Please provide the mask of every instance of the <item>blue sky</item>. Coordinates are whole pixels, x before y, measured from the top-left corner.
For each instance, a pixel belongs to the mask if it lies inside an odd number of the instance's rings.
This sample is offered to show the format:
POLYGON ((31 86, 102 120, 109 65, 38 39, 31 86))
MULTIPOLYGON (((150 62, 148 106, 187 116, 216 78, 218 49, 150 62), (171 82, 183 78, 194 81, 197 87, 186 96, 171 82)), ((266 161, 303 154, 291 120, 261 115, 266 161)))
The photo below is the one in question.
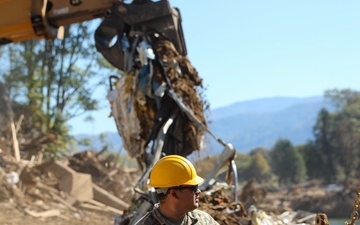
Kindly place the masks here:
MULTIPOLYGON (((192 64, 197 69, 206 89, 206 97, 213 109, 232 104, 241 101, 280 96, 299 97, 322 96, 325 90, 334 88, 360 90, 360 1, 356 0, 339 1, 331 0, 319 0, 315 1, 305 0, 259 0, 245 1, 241 0, 213 1, 198 0, 194 1, 170 0, 171 5, 180 9, 182 17, 182 22, 189 58, 192 64)), ((106 118, 110 111, 110 106, 92 114, 97 119, 91 124, 84 124, 81 118, 72 121, 72 124, 83 124, 82 126, 74 126, 72 134, 85 133, 96 134, 108 131, 117 131, 112 118, 106 118)))

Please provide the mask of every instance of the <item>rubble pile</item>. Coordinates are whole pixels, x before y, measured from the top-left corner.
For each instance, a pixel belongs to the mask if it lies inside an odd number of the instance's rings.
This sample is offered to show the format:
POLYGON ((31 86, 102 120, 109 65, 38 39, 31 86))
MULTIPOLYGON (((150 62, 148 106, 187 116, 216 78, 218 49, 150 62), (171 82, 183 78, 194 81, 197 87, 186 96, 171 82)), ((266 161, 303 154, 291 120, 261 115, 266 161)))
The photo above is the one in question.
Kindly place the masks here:
POLYGON ((199 208, 209 213, 217 221, 221 224, 227 225, 234 224, 250 224, 250 219, 248 215, 247 210, 241 202, 237 203, 232 200, 224 194, 223 190, 218 190, 211 193, 204 192, 200 197, 201 204, 199 208))
MULTIPOLYGON (((80 224, 86 222, 92 224, 112 224, 116 215, 121 215, 131 207, 136 195, 133 191, 134 183, 139 179, 139 172, 135 170, 126 170, 117 168, 114 162, 114 156, 88 151, 84 151, 71 156, 65 160, 59 161, 54 159, 36 165, 32 161, 22 160, 17 162, 14 157, 4 154, 0 157, 0 208, 4 204, 12 204, 21 218, 37 220, 41 222, 58 221, 58 224, 80 224)), ((220 188, 202 192, 200 196, 200 209, 208 212, 221 224, 229 225, 234 224, 254 224, 255 220, 266 219, 273 225, 276 218, 278 221, 287 219, 288 224, 298 224, 290 222, 301 220, 310 224, 315 218, 315 214, 302 214, 288 210, 282 211, 284 218, 280 219, 280 215, 273 213, 266 213, 255 207, 253 194, 249 194, 246 201, 234 202, 229 190, 220 188)), ((244 186, 242 193, 258 193, 250 181, 249 184, 244 186)), ((9 218, 0 216, 0 222, 9 222, 9 218)), ((239 196, 245 199, 243 194, 239 196)))
POLYGON ((84 151, 79 153, 75 154, 68 159, 70 167, 76 171, 82 173, 91 174, 93 183, 94 183, 103 188, 118 198, 123 200, 129 203, 133 200, 132 197, 134 194, 133 188, 135 185, 140 174, 139 169, 131 169, 124 167, 120 169, 116 164, 116 158, 114 154, 104 154, 104 151, 100 151, 98 154, 93 151, 84 151))
POLYGON ((201 203, 199 208, 207 212, 221 224, 228 225, 248 225, 253 224, 260 225, 279 224, 296 225, 294 224, 308 225, 315 224, 317 214, 308 211, 294 210, 288 207, 279 207, 272 202, 267 201, 263 188, 255 187, 254 180, 249 180, 243 187, 239 194, 239 201, 235 203, 233 194, 226 188, 219 188, 201 193, 200 199, 201 203))
MULTIPOLYGON (((0 211, 7 212, 0 217, 0 224, 11 221, 15 224, 22 224, 16 220, 28 221, 24 224, 47 224, 55 221, 59 224, 81 224, 85 223, 96 224, 113 224, 116 215, 124 215, 130 208, 135 209, 134 201, 136 197, 133 188, 141 173, 135 169, 119 169, 114 162, 114 156, 100 152, 86 151, 75 154, 62 161, 52 160, 37 164, 30 160, 23 160, 17 161, 2 148, 0 160, 0 211)), ((243 185, 238 195, 239 202, 235 202, 232 191, 225 188, 216 188, 200 193, 200 209, 206 211, 222 224, 228 225, 235 224, 247 225, 252 224, 300 224, 304 225, 317 224, 327 224, 322 222, 316 222, 318 216, 327 217, 320 212, 329 212, 325 209, 335 209, 339 199, 340 191, 330 195, 325 190, 317 188, 308 188, 308 190, 297 188, 292 190, 270 193, 263 188, 257 187, 253 179, 243 185), (316 211, 315 207, 322 208, 318 205, 323 206, 321 211, 316 211), (307 195, 312 192, 312 197, 307 195), (295 208, 304 208, 300 210, 295 208)), ((348 215, 351 211, 352 204, 348 202, 353 199, 353 192, 347 193, 342 193, 350 196, 345 199, 342 195, 343 203, 339 205, 345 210, 338 210, 348 215)))
MULTIPOLYGON (((129 207, 133 195, 132 184, 136 175, 136 171, 122 171, 111 165, 114 161, 109 161, 111 157, 101 157, 90 150, 74 155, 63 161, 51 160, 45 162, 37 165, 30 161, 25 160, 17 161, 9 155, 3 154, 0 159, 0 204, 12 204, 23 217, 25 215, 42 220, 51 220, 56 219, 64 222, 60 224, 74 224, 89 221, 93 224, 97 224, 95 217, 100 224, 106 224, 106 220, 113 222, 115 215, 120 214, 129 207)), ((0 222, 12 222, 10 221, 3 221, 0 216, 0 222)))

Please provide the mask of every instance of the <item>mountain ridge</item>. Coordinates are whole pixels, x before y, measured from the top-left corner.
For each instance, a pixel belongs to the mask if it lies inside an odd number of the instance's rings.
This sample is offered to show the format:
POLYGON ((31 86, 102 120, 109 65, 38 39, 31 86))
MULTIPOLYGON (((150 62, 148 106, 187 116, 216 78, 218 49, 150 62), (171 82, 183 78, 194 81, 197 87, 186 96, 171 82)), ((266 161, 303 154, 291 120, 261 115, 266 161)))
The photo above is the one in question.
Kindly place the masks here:
POLYGON ((251 100, 242 101, 236 102, 230 105, 216 108, 212 111, 212 119, 218 119, 225 116, 229 116, 227 112, 229 108, 232 108, 231 112, 234 114, 241 113, 248 113, 263 112, 261 113, 268 112, 273 112, 277 111, 282 110, 294 104, 298 104, 304 102, 318 102, 323 100, 321 96, 314 96, 312 97, 307 97, 303 98, 297 97, 276 97, 262 98, 251 100), (222 114, 221 116, 218 114, 222 114))

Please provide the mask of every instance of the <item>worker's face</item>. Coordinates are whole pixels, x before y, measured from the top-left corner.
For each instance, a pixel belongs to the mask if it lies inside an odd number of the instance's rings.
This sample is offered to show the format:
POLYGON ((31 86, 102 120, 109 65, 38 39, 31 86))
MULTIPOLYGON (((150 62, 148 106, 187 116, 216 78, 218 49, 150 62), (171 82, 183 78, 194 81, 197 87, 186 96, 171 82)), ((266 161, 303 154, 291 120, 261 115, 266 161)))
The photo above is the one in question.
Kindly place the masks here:
POLYGON ((179 199, 181 199, 180 203, 182 208, 186 211, 188 212, 193 210, 199 207, 199 195, 201 191, 199 190, 198 185, 194 186, 182 186, 178 189, 179 191, 179 199))

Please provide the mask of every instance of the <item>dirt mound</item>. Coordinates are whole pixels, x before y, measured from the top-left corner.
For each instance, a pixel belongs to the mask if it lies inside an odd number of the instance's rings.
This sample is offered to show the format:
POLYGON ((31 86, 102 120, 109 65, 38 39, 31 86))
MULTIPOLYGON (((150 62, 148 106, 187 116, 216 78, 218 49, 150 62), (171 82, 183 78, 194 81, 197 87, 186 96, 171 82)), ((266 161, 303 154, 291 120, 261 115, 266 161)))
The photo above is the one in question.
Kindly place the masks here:
POLYGON ((226 195, 222 190, 219 190, 214 192, 209 195, 205 193, 201 193, 200 198, 201 203, 199 208, 207 212, 217 221, 221 224, 225 225, 250 224, 251 220, 248 215, 247 210, 241 202, 237 203, 226 195))

